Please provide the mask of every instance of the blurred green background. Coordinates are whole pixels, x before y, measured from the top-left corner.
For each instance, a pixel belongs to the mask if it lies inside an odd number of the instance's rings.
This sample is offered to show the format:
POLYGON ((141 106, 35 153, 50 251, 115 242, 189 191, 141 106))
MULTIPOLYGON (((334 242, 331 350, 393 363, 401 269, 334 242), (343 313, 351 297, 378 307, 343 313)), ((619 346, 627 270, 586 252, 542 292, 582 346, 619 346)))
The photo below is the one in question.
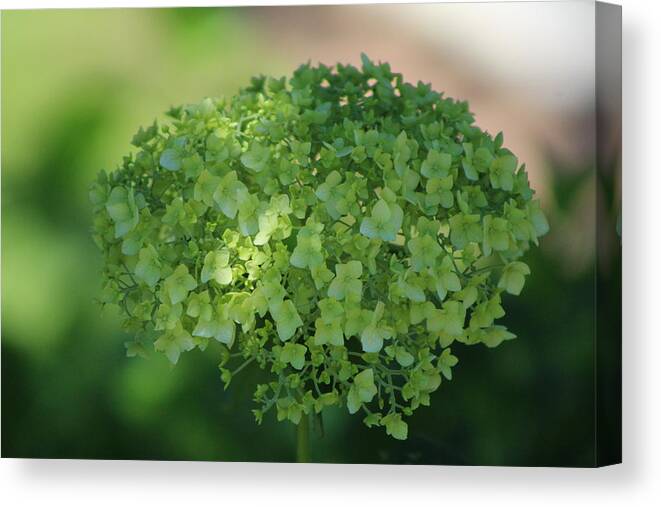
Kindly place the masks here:
MULTIPOLYGON (((593 362, 595 251, 589 235, 594 226, 594 174, 588 141, 576 136, 591 118, 589 101, 560 106, 509 92, 506 81, 495 81, 489 89, 478 85, 479 70, 442 52, 414 22, 394 37, 387 28, 398 16, 396 11, 374 8, 329 7, 325 8, 99 10, 2 12, 2 456, 11 457, 269 461, 294 460, 295 427, 269 419, 260 427, 253 422, 251 397, 258 370, 247 371, 224 393, 213 349, 185 354, 175 369, 159 354, 147 360, 126 358, 116 315, 102 315, 94 300, 99 289, 100 258, 90 236, 91 213, 86 189, 99 169, 112 169, 130 149, 129 142, 139 125, 148 125, 171 105, 197 101, 206 96, 231 95, 254 74, 288 75, 302 61, 358 62, 360 51, 390 62, 410 80, 423 79, 454 96, 470 99, 479 125, 511 133, 509 146, 529 164, 532 178, 550 218, 552 232, 528 258, 533 273, 521 297, 506 299, 506 325, 520 337, 493 350, 477 347, 456 349, 460 360, 453 382, 444 383, 432 399, 432 407, 418 410, 410 420, 409 441, 397 442, 339 409, 326 414, 324 438, 313 437, 312 460, 332 462, 484 464, 589 466, 594 455, 593 362)), ((604 268, 606 278, 620 267, 617 254, 604 268)), ((608 181, 608 205, 614 203, 618 182, 608 181)), ((456 23, 447 10, 446 23, 456 23)))

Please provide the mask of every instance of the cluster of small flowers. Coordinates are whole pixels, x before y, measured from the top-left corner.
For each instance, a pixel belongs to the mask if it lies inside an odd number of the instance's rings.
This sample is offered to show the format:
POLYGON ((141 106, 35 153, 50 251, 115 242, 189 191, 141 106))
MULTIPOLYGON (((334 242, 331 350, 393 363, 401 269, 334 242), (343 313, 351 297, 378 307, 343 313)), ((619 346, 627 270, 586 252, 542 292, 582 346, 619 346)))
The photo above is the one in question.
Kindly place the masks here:
POLYGON ((169 110, 169 123, 140 130, 132 140, 138 151, 126 157, 118 170, 101 174, 90 190, 95 212, 95 239, 105 256, 102 303, 119 306, 126 331, 135 338, 126 344, 129 357, 160 350, 175 364, 183 352, 211 344, 219 355, 222 381, 228 386, 238 371, 253 363, 274 375, 271 383, 256 385, 257 421, 273 407, 279 420, 296 422, 331 405, 344 405, 350 413, 362 412, 367 426, 382 426, 393 438, 406 439, 409 428, 403 418, 429 399, 458 362, 450 348, 455 342, 493 347, 515 336, 495 321, 503 316, 502 292, 519 295, 530 268, 519 259, 549 228, 531 189, 525 168, 503 144, 503 135, 492 136, 475 126, 467 103, 445 98, 425 84, 409 85, 385 63, 376 64, 363 56, 362 70, 352 66, 301 66, 289 80, 259 77, 229 101, 207 99, 199 104, 169 110))

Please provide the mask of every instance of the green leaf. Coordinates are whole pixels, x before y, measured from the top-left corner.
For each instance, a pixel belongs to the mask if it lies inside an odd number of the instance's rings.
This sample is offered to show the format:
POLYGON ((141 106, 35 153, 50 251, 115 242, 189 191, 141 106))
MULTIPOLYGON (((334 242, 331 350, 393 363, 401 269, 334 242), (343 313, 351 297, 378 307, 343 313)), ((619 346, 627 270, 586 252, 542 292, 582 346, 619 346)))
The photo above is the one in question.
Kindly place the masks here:
POLYGON ((206 170, 203 170, 200 174, 194 186, 194 199, 204 203, 208 206, 213 206, 215 203, 213 196, 221 180, 218 176, 213 175, 206 170))
POLYGON ((270 149, 266 146, 264 146, 257 142, 253 142, 249 150, 241 156, 241 161, 244 166, 256 172, 261 172, 267 168, 270 158, 270 149))
POLYGON ((503 326, 493 326, 485 330, 481 340, 487 347, 492 348, 496 347, 504 341, 509 340, 516 338, 516 335, 510 332, 503 326))
POLYGON ((128 190, 123 187, 114 187, 110 194, 106 206, 108 214, 115 224, 115 237, 119 238, 125 235, 136 227, 139 221, 139 216, 133 189, 128 190))
POLYGON ((412 155, 411 143, 408 139, 406 132, 402 131, 398 136, 393 147, 393 158, 395 170, 399 176, 402 176, 412 155))
POLYGON ((233 219, 236 215, 239 207, 239 203, 248 198, 248 191, 245 185, 238 179, 236 171, 231 171, 224 176, 220 181, 212 196, 214 201, 222 212, 229 218, 233 219))
POLYGON ((377 413, 371 413, 366 416, 363 420, 364 424, 368 427, 370 428, 374 426, 378 426, 380 423, 381 419, 381 415, 377 413))
POLYGON ((179 324, 172 330, 167 332, 154 342, 155 350, 163 352, 172 364, 176 364, 182 352, 189 351, 193 349, 195 345, 191 335, 179 324))
POLYGON ((441 247, 436 239, 428 235, 423 235, 409 240, 407 244, 408 248, 411 253, 411 263, 414 271, 419 272, 426 268, 433 267, 442 251, 441 247))
POLYGON ((211 320, 213 313, 213 309, 210 303, 209 291, 204 291, 200 293, 192 293, 189 295, 186 313, 189 317, 200 318, 206 320, 211 320))
POLYGON ((355 376, 348 397, 347 401, 349 412, 353 413, 357 412, 362 404, 371 402, 374 397, 377 393, 377 389, 374 380, 374 371, 370 368, 366 368, 355 376))
POLYGON ((135 275, 136 279, 143 282, 147 285, 152 288, 157 284, 160 279, 161 273, 161 265, 157 251, 151 244, 140 250, 138 261, 135 268, 135 275))
POLYGON ((239 231, 245 236, 252 236, 258 233, 259 229, 259 219, 260 203, 259 198, 255 195, 250 194, 246 195, 244 194, 237 202, 239 231))
POLYGON ((316 196, 323 202, 326 202, 334 198, 338 198, 341 196, 333 193, 334 191, 342 181, 342 177, 339 172, 334 170, 335 171, 330 172, 323 183, 319 186, 315 192, 316 196))
POLYGON ((144 344, 138 341, 128 341, 124 343, 126 351, 126 356, 130 358, 139 356, 143 358, 147 358, 147 352, 144 346, 144 344))
POLYGON ((453 159, 449 153, 440 153, 433 149, 428 152, 427 158, 422 162, 421 169, 421 174, 428 178, 444 178, 448 176, 450 167, 453 159))
POLYGON ((305 228, 300 230, 297 236, 297 244, 290 258, 290 263, 294 266, 300 268, 312 268, 320 266, 323 262, 322 245, 320 235, 312 230, 305 228))
POLYGON ((213 280, 220 285, 227 285, 231 283, 233 278, 232 268, 229 265, 230 252, 226 249, 219 250, 211 251, 206 254, 200 277, 202 283, 206 283, 211 280, 213 280))
POLYGON ((505 219, 498 217, 493 217, 490 215, 485 215, 483 222, 483 229, 484 233, 482 245, 485 255, 490 255, 493 250, 500 251, 504 251, 508 249, 510 245, 510 235, 508 223, 505 219))
POLYGON ((381 319, 383 315, 385 306, 382 302, 379 302, 373 312, 371 312, 371 322, 365 327, 361 333, 361 344, 364 352, 372 353, 379 352, 383 346, 384 340, 391 338, 393 336, 393 332, 391 328, 381 323, 381 319))
POLYGON ((298 370, 302 370, 305 363, 305 355, 308 349, 303 345, 289 342, 284 345, 280 356, 280 360, 291 365, 298 370))
POLYGON ((179 324, 183 311, 183 307, 181 303, 171 304, 167 302, 160 304, 154 317, 154 328, 158 331, 174 329, 177 324, 179 324))
POLYGON ((235 338, 236 326, 234 322, 228 318, 225 311, 225 315, 213 316, 209 318, 200 317, 195 328, 192 333, 193 336, 196 336, 208 338, 213 338, 219 342, 231 347, 235 338))
POLYGON ((472 143, 463 143, 463 147, 465 155, 464 159, 462 161, 462 166, 465 175, 468 180, 472 181, 476 181, 480 178, 473 164, 473 154, 474 152, 472 143))
POLYGON ((460 336, 463 332, 465 317, 466 313, 465 309, 461 303, 456 301, 445 301, 443 305, 442 309, 432 309, 428 311, 427 320, 427 327, 430 332, 435 333, 444 333, 451 336, 460 336))
POLYGON ((394 241, 403 221, 403 210, 396 204, 390 204, 381 198, 373 207, 371 217, 364 218, 361 223, 360 230, 361 234, 369 238, 377 238, 386 241, 394 241))
POLYGON ((334 274, 326 267, 325 263, 321 263, 323 264, 315 265, 310 268, 311 275, 314 281, 316 290, 319 290, 326 286, 333 278, 334 274))
POLYGON ((514 175, 517 165, 517 158, 511 155, 504 155, 493 160, 490 166, 490 172, 489 176, 491 184, 494 189, 502 189, 508 191, 513 191, 514 175))
POLYGON ((463 249, 469 242, 481 242, 483 239, 483 229, 480 223, 480 215, 471 215, 460 213, 451 217, 449 221, 450 229, 450 239, 453 246, 458 249, 463 249))
POLYGON ((383 333, 380 332, 380 328, 370 323, 361 333, 361 338, 362 350, 365 352, 369 352, 374 353, 378 352, 382 349, 384 342, 384 338, 383 333))
POLYGON ((170 171, 178 171, 182 166, 182 160, 185 156, 184 148, 186 143, 186 139, 182 137, 176 138, 171 142, 171 146, 163 151, 160 157, 159 162, 160 166, 170 171))
POLYGON ((530 269, 525 263, 518 261, 507 264, 503 270, 500 279, 498 283, 498 287, 504 289, 509 293, 514 295, 518 295, 520 294, 525 282, 525 276, 530 274, 530 269))
POLYGON ((407 351, 407 350, 402 347, 398 347, 395 354, 395 357, 397 361, 402 367, 407 368, 413 364, 414 360, 414 356, 407 351))
POLYGON ((360 410, 361 405, 361 401, 359 397, 357 389, 354 389, 353 386, 349 390, 347 397, 347 407, 350 414, 354 414, 360 410))
POLYGON ((485 147, 479 147, 475 152, 473 160, 474 165, 477 171, 482 172, 486 172, 490 167, 494 159, 492 153, 485 147))
POLYGON ((494 320, 503 317, 505 314, 504 310, 501 305, 501 300, 499 294, 496 294, 488 300, 480 304, 475 308, 471 317, 470 326, 472 328, 482 328, 490 326, 494 320))
POLYGON ((196 179, 202 171, 204 167, 203 161, 199 154, 195 153, 191 156, 188 156, 182 160, 182 168, 186 177, 190 179, 196 179))
POLYGON ((456 292, 461 290, 461 283, 456 271, 450 255, 446 255, 437 270, 434 277, 436 291, 438 296, 441 301, 445 299, 447 292, 456 292))
POLYGON ((155 120, 152 125, 147 128, 140 127, 137 133, 132 137, 131 144, 137 147, 141 147, 142 145, 146 144, 154 138, 155 138, 158 132, 158 126, 155 120))
POLYGON ((400 414, 396 413, 392 413, 382 418, 381 423, 383 425, 385 425, 387 434, 399 440, 406 440, 408 436, 408 427, 407 423, 402 420, 400 414))
POLYGON ((345 335, 348 337, 355 336, 359 336, 363 331, 371 322, 372 314, 369 310, 363 309, 352 304, 351 303, 345 311, 346 315, 344 330, 345 335))
POLYGON ((451 354, 450 348, 445 348, 441 354, 438 361, 438 366, 441 373, 447 380, 452 380, 452 372, 451 368, 455 366, 458 362, 458 358, 451 354))
POLYGON ((283 342, 289 340, 295 333, 298 328, 304 324, 296 308, 291 300, 284 300, 282 301, 278 301, 270 305, 270 312, 276 324, 278 335, 283 342))
POLYGON ((339 346, 344 345, 344 338, 341 324, 341 320, 337 319, 332 320, 327 318, 319 318, 315 320, 315 330, 314 341, 315 345, 321 345, 325 344, 339 346))
POLYGON ((358 261, 353 260, 345 264, 338 263, 335 267, 336 275, 328 289, 328 296, 340 300, 347 299, 353 301, 360 301, 362 294, 362 281, 359 279, 362 274, 362 264, 358 261))
POLYGON ((175 270, 164 282, 164 286, 170 300, 173 305, 181 302, 185 300, 189 292, 197 286, 195 279, 190 275, 186 266, 182 264, 178 266, 175 270))
POLYGON ((173 171, 178 171, 181 167, 181 154, 178 150, 174 149, 165 149, 161 155, 159 162, 162 167, 168 170, 173 171))

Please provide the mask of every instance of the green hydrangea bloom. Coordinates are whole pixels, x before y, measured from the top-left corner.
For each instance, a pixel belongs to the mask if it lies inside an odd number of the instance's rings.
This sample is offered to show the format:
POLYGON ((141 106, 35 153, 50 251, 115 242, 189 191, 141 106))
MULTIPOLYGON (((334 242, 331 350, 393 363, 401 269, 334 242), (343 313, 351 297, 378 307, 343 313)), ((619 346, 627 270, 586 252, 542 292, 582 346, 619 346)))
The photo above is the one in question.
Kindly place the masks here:
POLYGON ((364 56, 361 70, 349 65, 301 67, 288 79, 257 78, 231 99, 205 99, 201 103, 172 109, 165 124, 142 129, 132 139, 137 151, 126 157, 117 171, 101 174, 89 193, 95 214, 94 236, 105 257, 102 303, 119 305, 126 331, 135 339, 125 345, 129 356, 144 356, 153 348, 175 364, 185 352, 196 348, 220 355, 221 380, 228 386, 247 365, 256 365, 273 376, 270 382, 256 386, 257 421, 274 409, 277 419, 297 422, 332 405, 343 405, 350 414, 362 413, 366 426, 381 427, 395 439, 408 438, 407 416, 422 405, 427 405, 443 381, 451 381, 461 347, 479 344, 492 348, 515 336, 496 321, 505 315, 501 294, 519 295, 530 272, 521 257, 550 228, 529 184, 525 168, 503 144, 502 133, 494 137, 476 126, 467 103, 443 96, 424 83, 408 84, 385 63, 376 64, 364 56))

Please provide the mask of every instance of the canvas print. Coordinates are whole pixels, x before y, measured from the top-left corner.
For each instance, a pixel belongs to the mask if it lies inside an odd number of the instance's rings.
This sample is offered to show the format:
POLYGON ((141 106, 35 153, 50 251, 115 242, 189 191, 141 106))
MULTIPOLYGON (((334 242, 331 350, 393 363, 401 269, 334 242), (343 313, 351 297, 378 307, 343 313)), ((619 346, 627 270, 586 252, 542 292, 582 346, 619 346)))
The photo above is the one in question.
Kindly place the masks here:
POLYGON ((2 12, 2 457, 544 466, 597 466, 620 462, 620 334, 621 232, 619 7, 582 2, 24 11, 2 12))

